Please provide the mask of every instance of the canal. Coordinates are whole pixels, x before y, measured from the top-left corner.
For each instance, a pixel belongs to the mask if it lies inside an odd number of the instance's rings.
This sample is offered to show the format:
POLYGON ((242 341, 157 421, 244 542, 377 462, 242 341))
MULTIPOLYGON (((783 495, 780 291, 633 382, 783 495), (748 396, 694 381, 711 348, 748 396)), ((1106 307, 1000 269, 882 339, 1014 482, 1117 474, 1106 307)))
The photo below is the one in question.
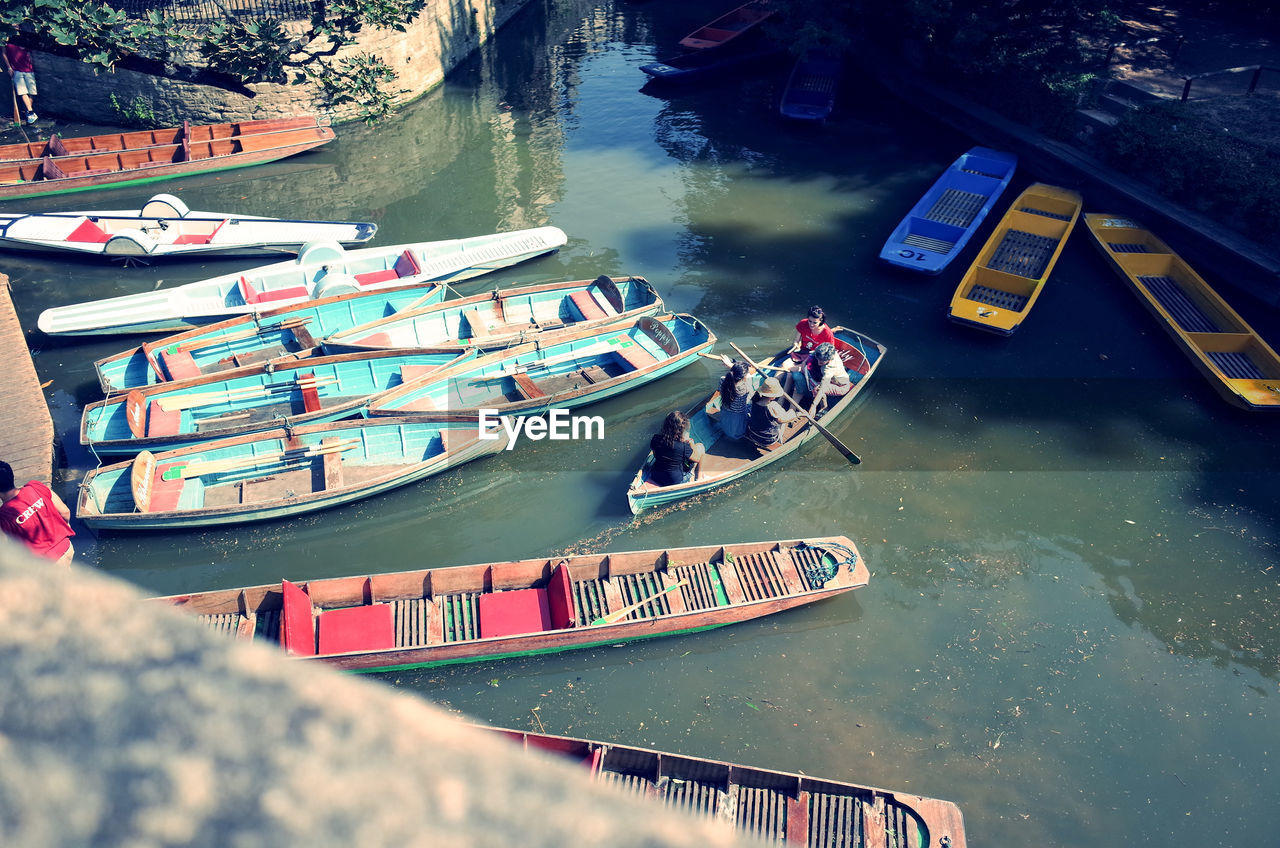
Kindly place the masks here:
MULTIPOLYGON (((835 432, 865 460, 856 469, 820 439, 783 464, 704 499, 631 519, 623 493, 662 416, 707 392, 720 372, 710 361, 587 410, 606 418, 605 440, 534 443, 358 505, 291 520, 206 532, 95 535, 78 526, 79 562, 161 594, 298 579, 538 556, 843 533, 856 540, 874 575, 867 589, 806 610, 696 636, 530 659, 374 677, 490 724, 603 739, 877 785, 958 802, 973 845, 1273 844, 1280 626, 1277 421, 1230 408, 1200 379, 1077 229, 1035 311, 1011 339, 982 336, 945 320, 950 294, 991 224, 941 278, 909 277, 876 264, 878 250, 896 222, 950 161, 974 143, 859 78, 847 78, 837 117, 821 129, 784 125, 772 111, 787 67, 660 92, 644 87, 639 65, 662 56, 724 3, 534 3, 439 90, 378 126, 341 126, 336 145, 292 161, 165 184, 191 207, 284 216, 378 221, 380 245, 556 224, 570 236, 560 253, 459 286, 464 295, 496 286, 636 273, 651 280, 672 310, 693 312, 720 337, 761 355, 783 346, 809 305, 885 343, 889 352, 866 396, 835 432)), ((234 260, 109 269, 93 263, 4 257, 24 327, 50 306, 188 282, 240 267, 234 260)), ((95 457, 77 443, 80 407, 99 396, 91 363, 136 339, 60 341, 35 336, 36 361, 63 445, 54 485, 69 502, 95 457)), ((75 207, 134 208, 151 194, 146 187, 73 196, 75 207)), ((1280 342, 1277 316, 1223 287, 1249 320, 1280 342)), ((1021 169, 1003 200, 1051 176, 1021 169)), ((57 197, 28 208, 66 208, 57 197)))

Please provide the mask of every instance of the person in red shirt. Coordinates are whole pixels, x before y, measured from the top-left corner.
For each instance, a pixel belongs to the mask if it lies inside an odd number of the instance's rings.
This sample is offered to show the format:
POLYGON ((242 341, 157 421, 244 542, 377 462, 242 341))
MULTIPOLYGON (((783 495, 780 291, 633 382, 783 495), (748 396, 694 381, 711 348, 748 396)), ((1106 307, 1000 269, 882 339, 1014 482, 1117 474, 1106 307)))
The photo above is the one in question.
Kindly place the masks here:
POLYGON ((3 59, 6 70, 11 76, 15 93, 20 97, 27 113, 26 120, 28 124, 34 124, 39 117, 34 110, 32 98, 38 94, 33 66, 29 51, 25 47, 11 40, 4 46, 3 59))
MULTIPOLYGON (((808 311, 806 317, 796 325, 796 336, 789 351, 790 361, 784 361, 783 368, 789 372, 806 361, 809 355, 822 343, 829 342, 834 346, 835 338, 830 326, 825 322, 825 314, 820 306, 812 306, 808 311)), ((784 391, 793 397, 798 386, 791 373, 785 373, 782 379, 784 391)))
POLYGON ((55 561, 59 565, 69 565, 75 554, 69 537, 75 535, 69 524, 70 510, 57 494, 42 483, 32 480, 19 489, 15 485, 14 474, 9 463, 0 461, 0 498, 4 498, 0 510, 0 528, 7 535, 22 542, 35 554, 55 561))

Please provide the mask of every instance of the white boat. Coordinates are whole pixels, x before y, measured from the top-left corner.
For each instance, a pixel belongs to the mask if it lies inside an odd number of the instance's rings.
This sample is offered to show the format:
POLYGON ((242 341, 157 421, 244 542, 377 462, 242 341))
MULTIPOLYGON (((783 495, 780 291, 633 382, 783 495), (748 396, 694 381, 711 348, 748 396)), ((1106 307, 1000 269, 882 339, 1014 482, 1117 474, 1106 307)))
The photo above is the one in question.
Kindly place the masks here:
POLYGON ((312 242, 303 248, 297 259, 215 277, 172 288, 47 309, 38 318, 39 329, 48 335, 86 335, 179 331, 242 314, 251 314, 334 295, 468 279, 554 251, 565 244, 568 237, 557 227, 545 227, 460 239, 348 250, 335 242, 312 242))
POLYGON ((252 255, 296 253, 308 242, 327 240, 350 246, 366 243, 376 234, 377 225, 369 222, 344 222, 289 220, 258 216, 191 210, 178 197, 162 193, 151 198, 141 209, 127 210, 75 211, 0 215, 0 247, 13 250, 83 254, 141 259, 193 255, 252 255))

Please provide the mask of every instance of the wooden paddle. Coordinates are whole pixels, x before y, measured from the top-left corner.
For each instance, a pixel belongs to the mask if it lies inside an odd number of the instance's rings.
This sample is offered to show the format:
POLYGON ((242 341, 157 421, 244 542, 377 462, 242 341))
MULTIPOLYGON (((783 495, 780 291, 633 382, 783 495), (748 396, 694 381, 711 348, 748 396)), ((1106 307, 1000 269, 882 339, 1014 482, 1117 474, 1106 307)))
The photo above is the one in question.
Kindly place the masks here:
POLYGON ((688 583, 688 579, 682 579, 669 586, 664 588, 652 595, 615 612, 610 613, 591 622, 590 626, 614 623, 624 618, 632 612, 650 602, 688 583))
POLYGON ((181 410, 225 401, 246 400, 250 398, 296 387, 304 389, 337 382, 337 378, 298 379, 293 383, 274 384, 263 386, 249 386, 217 392, 198 393, 159 398, 158 402, 161 409, 168 411, 181 410))
POLYGON ((586 356, 592 356, 617 349, 617 345, 606 342, 600 342, 574 351, 522 365, 485 375, 476 376, 471 379, 473 383, 493 381, 535 369, 543 369, 560 362, 576 359, 586 356))
POLYGON ((167 352, 181 352, 213 346, 223 342, 260 335, 265 332, 289 329, 305 325, 310 322, 313 318, 300 316, 286 319, 276 324, 255 326, 249 329, 234 332, 216 338, 206 339, 193 339, 178 344, 169 348, 167 352))
MULTIPOLYGON (((783 396, 803 419, 807 421, 853 464, 860 464, 862 460, 859 456, 846 446, 827 429, 814 418, 807 414, 799 404, 789 395, 784 392, 783 396)), ((760 367, 735 344, 730 342, 731 346, 742 356, 758 368, 760 367)))
MULTIPOLYGON (((697 355, 716 360, 721 362, 727 367, 732 367, 733 360, 722 354, 714 354, 701 352, 697 355)), ((751 363, 754 368, 779 372, 786 372, 788 369, 765 365, 758 363, 751 363)))
POLYGON ((175 466, 166 470, 162 476, 162 480, 187 479, 205 474, 251 467, 276 462, 289 462, 326 454, 345 451, 361 444, 362 440, 357 437, 327 444, 305 448, 297 448, 269 454, 220 460, 199 461, 184 465, 175 466))

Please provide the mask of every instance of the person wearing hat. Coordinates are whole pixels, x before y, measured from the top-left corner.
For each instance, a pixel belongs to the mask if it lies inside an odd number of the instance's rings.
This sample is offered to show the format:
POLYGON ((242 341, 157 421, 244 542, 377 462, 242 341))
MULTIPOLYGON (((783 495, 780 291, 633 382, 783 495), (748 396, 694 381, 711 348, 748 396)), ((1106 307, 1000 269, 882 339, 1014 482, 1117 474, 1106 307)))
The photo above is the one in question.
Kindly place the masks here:
POLYGON ((746 432, 747 439, 758 448, 769 449, 780 441, 783 425, 797 418, 797 413, 781 400, 784 394, 781 384, 776 378, 770 377, 763 381, 750 404, 746 432))
POLYGON ((804 378, 804 394, 802 401, 808 400, 810 415, 817 414, 835 398, 841 397, 848 393, 852 387, 852 382, 833 344, 825 342, 818 346, 808 358, 802 370, 804 378))
POLYGON ((70 565, 74 552, 69 538, 75 535, 69 524, 70 510, 57 494, 42 483, 32 480, 19 489, 16 485, 12 467, 6 462, 0 461, 0 496, 3 500, 0 510, 0 527, 6 535, 24 543, 33 553, 54 561, 59 565, 70 565))
POLYGON ((659 433, 651 438, 650 447, 654 458, 649 473, 649 481, 658 486, 676 485, 693 479, 696 468, 704 453, 704 445, 694 442, 689 435, 689 419, 681 412, 677 410, 668 414, 659 433))

